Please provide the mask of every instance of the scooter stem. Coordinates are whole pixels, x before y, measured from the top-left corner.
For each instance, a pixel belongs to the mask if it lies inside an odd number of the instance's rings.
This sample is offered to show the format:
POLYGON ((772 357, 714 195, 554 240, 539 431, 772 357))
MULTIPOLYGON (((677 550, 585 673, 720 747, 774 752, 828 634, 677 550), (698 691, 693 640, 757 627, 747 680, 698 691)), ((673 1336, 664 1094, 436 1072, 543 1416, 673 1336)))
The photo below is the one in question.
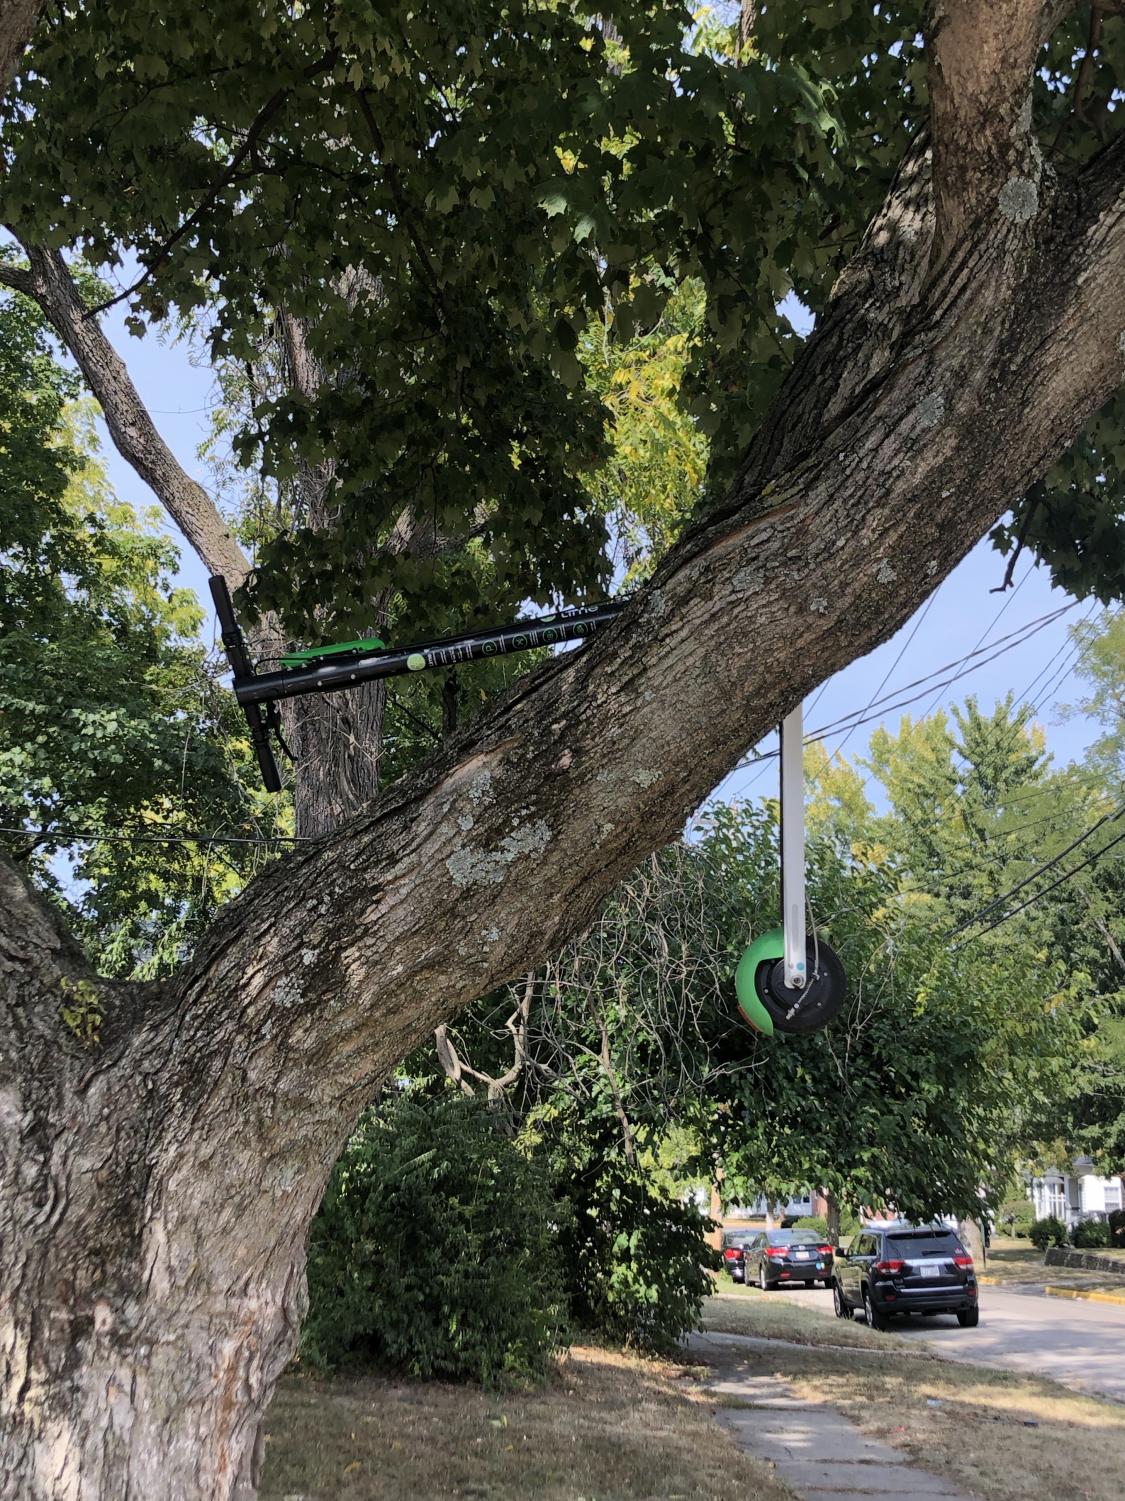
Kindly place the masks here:
POLYGON ((803 742, 803 701, 784 718, 780 727, 780 781, 782 913, 784 937, 784 980, 787 987, 802 989, 807 980, 806 952, 803 742))

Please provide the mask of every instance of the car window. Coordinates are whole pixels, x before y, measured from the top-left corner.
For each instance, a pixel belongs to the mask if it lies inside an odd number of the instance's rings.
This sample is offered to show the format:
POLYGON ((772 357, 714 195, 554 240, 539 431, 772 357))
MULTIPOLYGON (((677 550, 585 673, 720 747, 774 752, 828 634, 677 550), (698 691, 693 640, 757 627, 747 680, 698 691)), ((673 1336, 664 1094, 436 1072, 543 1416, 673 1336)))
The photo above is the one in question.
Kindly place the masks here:
POLYGON ((944 1255, 951 1256, 961 1253, 962 1247, 956 1235, 951 1231, 920 1230, 907 1232, 899 1232, 888 1238, 888 1251, 891 1256, 903 1259, 944 1255))
POLYGON ((861 1237, 859 1244, 859 1249, 857 1254, 861 1256, 867 1256, 876 1254, 877 1248, 877 1239, 875 1235, 868 1234, 861 1237))
POLYGON ((765 1233, 765 1237, 770 1245, 779 1246, 788 1245, 802 1238, 798 1233, 786 1230, 770 1230, 765 1233))

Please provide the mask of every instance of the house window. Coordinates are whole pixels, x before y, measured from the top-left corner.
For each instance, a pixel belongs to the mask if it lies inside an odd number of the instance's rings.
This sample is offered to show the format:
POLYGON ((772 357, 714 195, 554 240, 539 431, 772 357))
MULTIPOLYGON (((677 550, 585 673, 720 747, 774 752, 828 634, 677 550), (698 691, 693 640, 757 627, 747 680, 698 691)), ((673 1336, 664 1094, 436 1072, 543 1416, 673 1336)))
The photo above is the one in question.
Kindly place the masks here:
POLYGON ((1045 1193, 1046 1215, 1064 1219, 1066 1212, 1066 1202, 1062 1182, 1047 1183, 1045 1193))
POLYGON ((1104 1188, 1104 1206, 1107 1213, 1122 1209, 1122 1183, 1118 1181, 1106 1181, 1104 1188))

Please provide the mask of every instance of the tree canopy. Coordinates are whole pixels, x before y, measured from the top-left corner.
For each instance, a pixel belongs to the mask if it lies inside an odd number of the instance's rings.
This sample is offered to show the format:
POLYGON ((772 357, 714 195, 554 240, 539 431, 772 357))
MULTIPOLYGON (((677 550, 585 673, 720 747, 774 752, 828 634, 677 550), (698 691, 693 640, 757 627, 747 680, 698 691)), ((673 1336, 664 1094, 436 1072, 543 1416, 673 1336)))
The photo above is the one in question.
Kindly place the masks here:
MULTIPOLYGON (((608 469, 605 421, 623 412, 582 351, 630 344, 635 335, 682 338, 670 382, 695 435, 690 470, 707 479, 681 493, 679 517, 721 493, 794 357, 793 304, 819 315, 930 107, 920 5, 758 6, 751 38, 721 8, 698 19, 663 2, 632 5, 603 23, 601 9, 529 0, 515 7, 485 1, 467 6, 229 7, 212 17, 177 2, 149 12, 111 2, 42 21, 30 70, 4 104, 5 214, 26 244, 66 247, 117 273, 136 333, 190 315, 216 360, 260 367, 271 348, 324 377, 259 383, 234 439, 240 455, 283 492, 309 464, 331 474, 328 518, 291 504, 256 534, 252 602, 306 636, 330 629, 350 636, 372 623, 373 603, 391 589, 407 632, 531 600, 584 599, 608 584, 603 495, 630 500, 608 469), (391 545, 405 513, 434 540, 423 551, 391 545), (665 320, 681 289, 691 289, 689 319, 665 320)), ((998 545, 1035 544, 1066 586, 1110 596, 1121 581, 1121 411, 1111 405, 996 532, 998 545)), ((1117 123, 1111 104, 1125 65, 1124 27, 1103 26, 1093 69, 1073 70, 1086 37, 1078 12, 1054 30, 1033 81, 1032 119, 1057 171, 1082 163, 1117 123)))

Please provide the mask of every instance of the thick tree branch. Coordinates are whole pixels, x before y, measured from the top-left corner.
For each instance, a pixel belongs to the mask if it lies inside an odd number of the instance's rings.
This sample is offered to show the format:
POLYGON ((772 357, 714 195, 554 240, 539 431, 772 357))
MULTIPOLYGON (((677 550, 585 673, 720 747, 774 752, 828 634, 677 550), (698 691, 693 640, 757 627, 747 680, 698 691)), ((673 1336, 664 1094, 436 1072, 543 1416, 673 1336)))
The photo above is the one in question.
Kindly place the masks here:
POLYGON ((30 42, 39 18, 45 7, 44 0, 0 0, 0 98, 7 93, 16 75, 23 53, 30 42))
POLYGON ((957 245, 975 220, 999 215, 1023 223, 1035 213, 1044 165, 1031 129, 1030 94, 1034 63, 1044 37, 1045 10, 1041 0, 935 0, 928 9, 927 40, 932 54, 929 68, 938 254, 944 256, 957 245))
POLYGON ((183 470, 156 428, 121 359, 95 319, 91 319, 60 253, 25 243, 30 270, 0 264, 0 282, 34 299, 64 345, 68 348, 100 406, 116 447, 158 498, 210 572, 224 574, 231 589, 242 583, 249 569, 249 562, 207 492, 183 470))

